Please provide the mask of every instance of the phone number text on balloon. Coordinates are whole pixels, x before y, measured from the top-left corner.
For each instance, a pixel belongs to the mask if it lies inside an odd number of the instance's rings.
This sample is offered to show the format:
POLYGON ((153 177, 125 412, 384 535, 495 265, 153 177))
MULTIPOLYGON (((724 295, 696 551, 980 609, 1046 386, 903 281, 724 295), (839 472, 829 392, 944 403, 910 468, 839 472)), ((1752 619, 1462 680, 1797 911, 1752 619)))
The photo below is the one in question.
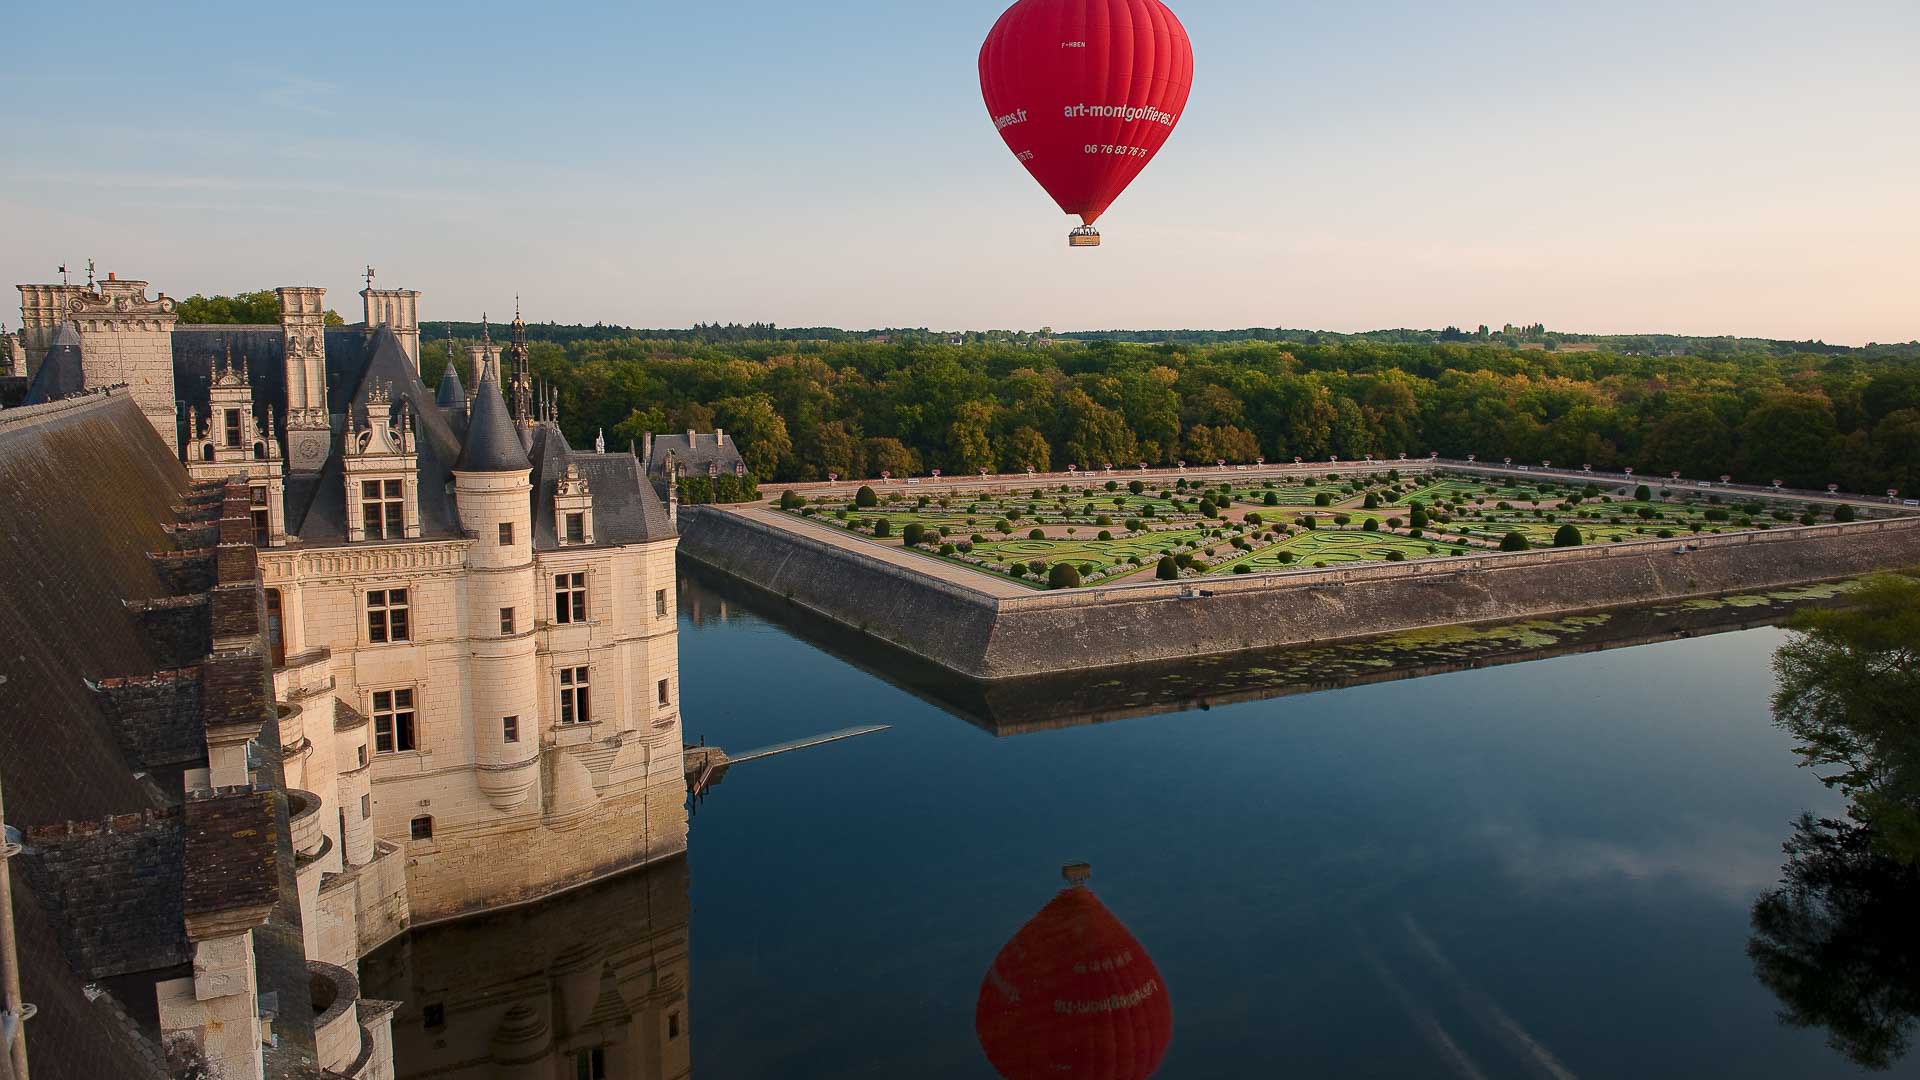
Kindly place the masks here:
POLYGON ((1152 152, 1146 147, 1133 147, 1121 145, 1093 144, 1085 144, 1084 153, 1088 155, 1105 155, 1135 157, 1146 157, 1152 152))

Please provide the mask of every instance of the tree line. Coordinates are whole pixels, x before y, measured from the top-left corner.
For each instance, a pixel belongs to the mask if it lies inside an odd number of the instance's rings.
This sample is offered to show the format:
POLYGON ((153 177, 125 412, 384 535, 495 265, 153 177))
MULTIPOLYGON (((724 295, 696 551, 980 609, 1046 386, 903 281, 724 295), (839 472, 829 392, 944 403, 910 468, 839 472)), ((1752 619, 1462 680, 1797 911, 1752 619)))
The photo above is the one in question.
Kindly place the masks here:
MULTIPOLYGON (((532 342, 535 374, 560 390, 565 428, 577 441, 603 430, 617 443, 655 433, 724 428, 736 437, 756 478, 766 481, 923 474, 1064 469, 1068 465, 1277 460, 1472 454, 1696 477, 1730 474, 1744 482, 1920 493, 1920 364, 1910 352, 1862 350, 1822 353, 1734 349, 1679 356, 1508 348, 1492 342, 1244 342, 1201 344, 1055 340, 1050 348, 1007 341, 710 341, 629 335, 532 342)), ((445 361, 429 336, 422 357, 431 383, 445 361)))

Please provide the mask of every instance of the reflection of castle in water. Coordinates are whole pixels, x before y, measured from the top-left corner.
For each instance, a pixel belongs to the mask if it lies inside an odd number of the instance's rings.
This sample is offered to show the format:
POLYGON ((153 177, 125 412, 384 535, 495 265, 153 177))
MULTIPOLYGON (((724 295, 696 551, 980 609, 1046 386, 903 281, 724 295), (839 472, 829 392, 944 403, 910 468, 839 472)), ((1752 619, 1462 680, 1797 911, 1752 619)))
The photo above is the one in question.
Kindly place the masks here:
POLYGON ((690 1076, 688 866, 677 857, 542 903, 419 931, 366 959, 363 966, 370 995, 404 1001, 393 1027, 397 1076, 458 1080, 672 1080, 690 1076))
POLYGON ((748 612, 776 624, 835 657, 899 687, 999 737, 1425 676, 1775 625, 1798 607, 1834 602, 1839 586, 1822 585, 1707 601, 1696 600, 1502 624, 1435 628, 1354 641, 1192 657, 1188 659, 986 682, 968 679, 737 579, 684 561, 679 564, 681 606, 699 621, 748 612))

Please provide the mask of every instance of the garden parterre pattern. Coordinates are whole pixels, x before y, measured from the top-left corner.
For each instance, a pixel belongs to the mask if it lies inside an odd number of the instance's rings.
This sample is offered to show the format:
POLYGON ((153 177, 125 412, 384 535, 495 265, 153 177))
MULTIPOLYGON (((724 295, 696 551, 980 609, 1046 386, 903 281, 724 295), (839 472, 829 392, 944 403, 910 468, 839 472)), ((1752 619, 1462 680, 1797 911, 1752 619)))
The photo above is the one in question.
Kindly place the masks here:
POLYGON ((953 545, 947 556, 982 572, 1003 573, 1032 587, 1045 587, 1041 576, 1016 573, 1022 565, 1071 563, 1096 584, 1149 576, 1162 555, 1184 555, 1199 562, 1182 576, 1295 570, 1372 561, 1466 555, 1496 549, 1507 534, 1518 533, 1533 547, 1550 547, 1562 526, 1573 523, 1587 545, 1669 536, 1718 533, 1796 523, 1794 514, 1771 502, 1759 513, 1740 497, 1689 488, 1659 492, 1651 501, 1636 501, 1631 487, 1439 475, 1426 477, 1212 483, 1107 491, 1103 486, 951 496, 919 495, 858 508, 840 491, 814 510, 832 524, 860 523, 859 534, 883 519, 896 539, 910 522, 926 527, 930 546, 953 545), (1409 527, 1416 507, 1429 517, 1419 536, 1409 527), (1201 516, 1199 502, 1203 495, 1217 503, 1212 517, 1201 516), (1144 531, 1129 533, 1127 520, 1138 519, 1144 531), (1312 516, 1319 528, 1300 527, 1305 516, 1312 516), (1363 509, 1370 494, 1378 508, 1363 509), (1371 518, 1379 531, 1364 530, 1371 518))

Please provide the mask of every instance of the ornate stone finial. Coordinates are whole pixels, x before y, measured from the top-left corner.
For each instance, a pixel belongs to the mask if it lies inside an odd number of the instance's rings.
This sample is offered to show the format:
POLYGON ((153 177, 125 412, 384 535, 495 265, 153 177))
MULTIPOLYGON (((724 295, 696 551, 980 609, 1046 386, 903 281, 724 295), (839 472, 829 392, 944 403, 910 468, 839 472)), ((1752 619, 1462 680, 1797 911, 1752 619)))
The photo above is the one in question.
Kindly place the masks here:
POLYGON ((595 445, 595 453, 604 455, 606 452, 606 441, 603 428, 600 428, 596 436, 595 445))
POLYGON ((483 346, 491 346, 490 334, 490 330, 487 313, 483 312, 482 327, 482 340, 483 346))
POLYGON ((1062 877, 1073 887, 1083 887, 1090 878, 1092 873, 1090 864, 1082 862, 1064 865, 1062 869, 1062 877))

